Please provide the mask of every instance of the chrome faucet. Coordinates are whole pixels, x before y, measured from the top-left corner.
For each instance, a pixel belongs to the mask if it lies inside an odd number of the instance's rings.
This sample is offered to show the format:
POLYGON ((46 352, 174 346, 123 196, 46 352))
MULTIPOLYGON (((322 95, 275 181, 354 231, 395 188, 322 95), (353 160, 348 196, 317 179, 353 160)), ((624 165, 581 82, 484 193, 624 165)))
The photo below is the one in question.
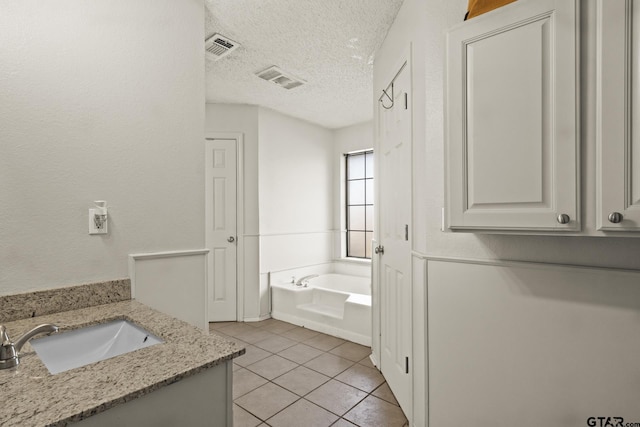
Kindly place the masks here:
POLYGON ((313 274, 311 275, 305 276, 297 280, 295 284, 296 286, 300 286, 307 287, 308 285, 309 279, 320 276, 317 274, 313 274))
POLYGON ((0 369, 8 369, 17 366, 19 363, 19 353, 25 343, 36 335, 43 333, 50 334, 58 331, 58 326, 51 324, 43 324, 34 328, 23 335, 14 343, 10 339, 7 333, 4 325, 0 325, 0 369))

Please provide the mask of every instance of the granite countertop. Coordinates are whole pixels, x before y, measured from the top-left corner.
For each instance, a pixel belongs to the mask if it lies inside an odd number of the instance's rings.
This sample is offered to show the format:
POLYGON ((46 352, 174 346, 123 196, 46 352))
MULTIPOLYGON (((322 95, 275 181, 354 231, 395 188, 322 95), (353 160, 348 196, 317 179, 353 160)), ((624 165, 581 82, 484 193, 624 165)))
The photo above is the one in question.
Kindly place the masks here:
POLYGON ((209 335, 189 324, 157 311, 133 300, 120 302, 14 321, 5 324, 9 336, 15 340, 23 333, 42 323, 53 323, 60 327, 60 332, 117 319, 130 320, 163 339, 164 343, 145 348, 86 366, 51 375, 28 342, 22 349, 20 363, 16 369, 0 370, 0 389, 2 393, 2 403, 0 407, 0 425, 4 427, 15 426, 64 426, 138 397, 241 355, 245 350, 238 345, 215 335, 209 335))

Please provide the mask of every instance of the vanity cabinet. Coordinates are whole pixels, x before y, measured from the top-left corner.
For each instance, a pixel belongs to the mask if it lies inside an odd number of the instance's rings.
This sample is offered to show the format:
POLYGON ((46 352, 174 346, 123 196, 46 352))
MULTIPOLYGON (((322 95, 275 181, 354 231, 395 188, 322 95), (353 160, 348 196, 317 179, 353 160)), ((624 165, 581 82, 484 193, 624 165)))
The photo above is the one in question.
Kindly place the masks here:
POLYGON ((596 226, 599 231, 640 231, 640 2, 632 0, 598 0, 597 51, 597 135, 596 139, 597 187, 596 226))
POLYGON ((446 106, 447 224, 451 230, 579 231, 581 227, 579 195, 579 103, 578 88, 579 64, 578 55, 579 25, 578 0, 520 0, 502 8, 460 24, 447 33, 446 106))

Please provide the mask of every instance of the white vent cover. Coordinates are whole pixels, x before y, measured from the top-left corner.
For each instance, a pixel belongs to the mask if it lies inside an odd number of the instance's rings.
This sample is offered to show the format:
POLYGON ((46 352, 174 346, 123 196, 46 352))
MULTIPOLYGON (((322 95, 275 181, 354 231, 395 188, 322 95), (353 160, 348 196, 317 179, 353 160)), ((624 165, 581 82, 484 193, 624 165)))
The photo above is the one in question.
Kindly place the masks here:
POLYGON ((227 55, 240 46, 239 44, 233 41, 228 38, 216 33, 213 36, 206 40, 205 45, 206 52, 216 61, 222 58, 227 55))
POLYGON ((295 77, 290 74, 283 71, 279 67, 274 66, 255 74, 259 77, 265 80, 270 81, 286 89, 292 89, 296 87, 300 86, 306 83, 304 80, 295 77))

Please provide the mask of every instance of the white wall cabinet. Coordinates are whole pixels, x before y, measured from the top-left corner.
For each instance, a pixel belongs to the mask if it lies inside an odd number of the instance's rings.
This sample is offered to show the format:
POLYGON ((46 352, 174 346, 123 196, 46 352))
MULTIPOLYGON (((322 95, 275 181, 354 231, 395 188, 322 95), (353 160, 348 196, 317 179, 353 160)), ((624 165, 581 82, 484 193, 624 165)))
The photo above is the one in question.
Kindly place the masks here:
POLYGON ((447 95, 446 99, 447 163, 447 224, 451 230, 579 231, 581 227, 579 195, 579 98, 577 93, 579 69, 578 51, 579 29, 578 1, 574 0, 522 0, 459 25, 448 32, 447 41, 447 95))
POLYGON ((596 154, 597 168, 597 229, 603 231, 640 231, 640 5, 638 1, 628 0, 598 0, 597 68, 597 150, 596 154))

